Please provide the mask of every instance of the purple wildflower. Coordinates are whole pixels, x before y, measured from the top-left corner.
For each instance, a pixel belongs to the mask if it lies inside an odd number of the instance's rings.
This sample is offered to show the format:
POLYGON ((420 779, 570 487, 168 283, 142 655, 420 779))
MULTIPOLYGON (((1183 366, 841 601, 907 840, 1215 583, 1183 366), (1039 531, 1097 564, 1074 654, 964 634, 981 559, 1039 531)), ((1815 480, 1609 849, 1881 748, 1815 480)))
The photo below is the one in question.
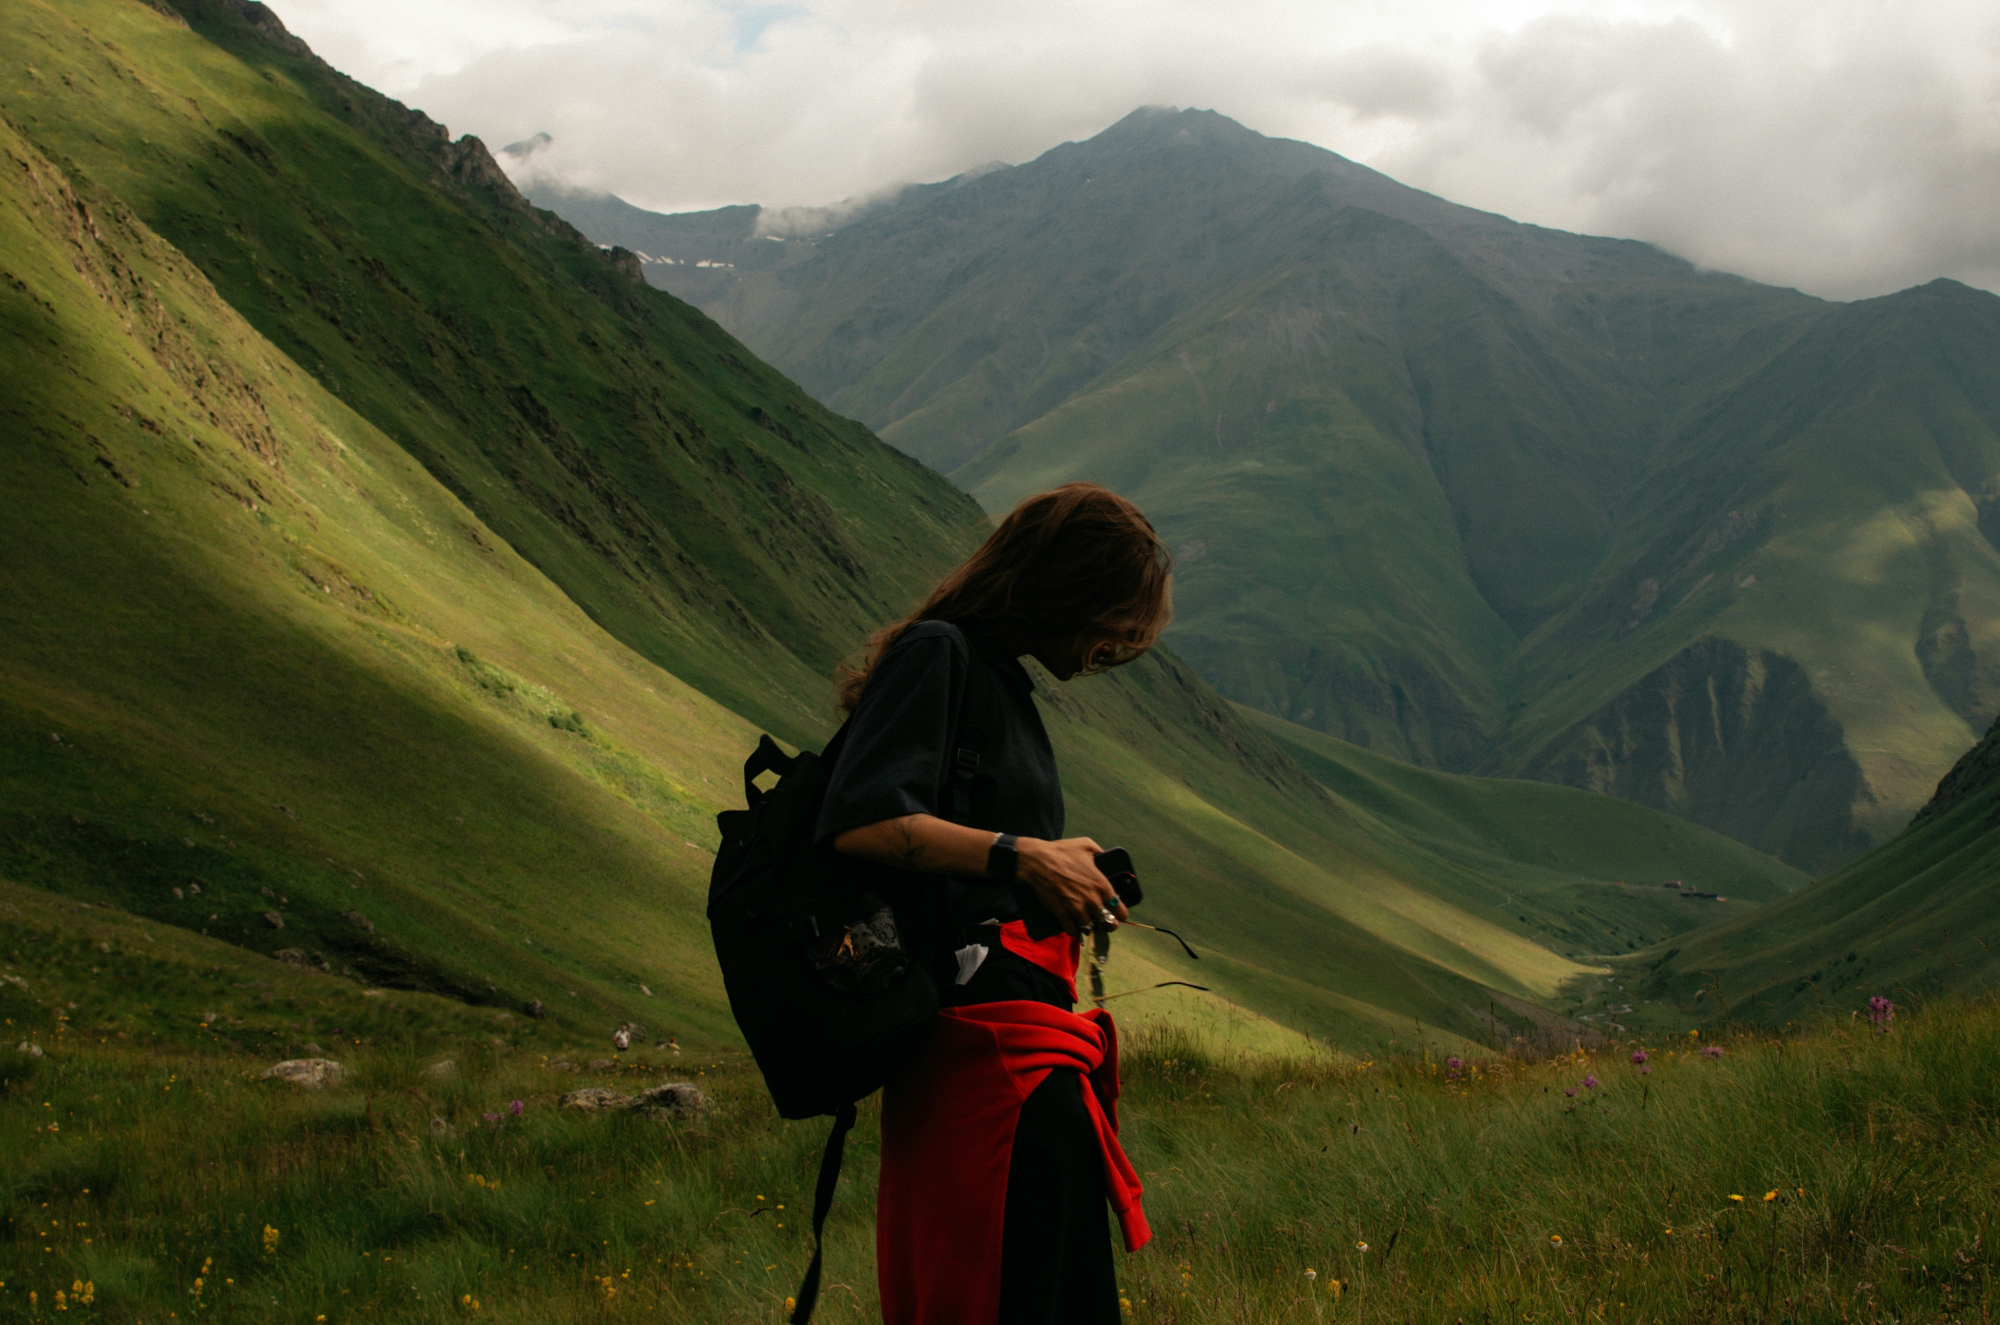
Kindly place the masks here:
POLYGON ((1583 1088, 1588 1090, 1594 1089, 1600 1084, 1598 1078, 1593 1074, 1587 1074, 1581 1084, 1583 1088))
POLYGON ((1895 1005, 1888 997, 1878 995, 1870 999, 1868 1004, 1871 1024, 1881 1033, 1890 1033, 1895 1013, 1895 1005))
POLYGON ((1714 1044, 1703 1046, 1701 1056, 1706 1059, 1719 1059, 1723 1057, 1725 1052, 1722 1046, 1714 1044))
POLYGON ((1455 1079, 1460 1075, 1463 1065, 1462 1059, 1456 1056, 1446 1059, 1446 1065, 1448 1078, 1455 1079))
POLYGON ((1563 1094, 1567 1097, 1574 1098, 1577 1094, 1577 1089, 1574 1087, 1563 1089, 1563 1094))
POLYGON ((509 1113, 515 1117, 519 1117, 523 1115, 525 1111, 525 1106, 523 1100, 515 1099, 509 1105, 509 1113))
POLYGON ((1631 1057, 1631 1062, 1635 1065, 1642 1065, 1648 1062, 1648 1054, 1642 1047, 1634 1051, 1631 1057))
POLYGON ((487 1123, 497 1126, 503 1121, 501 1115, 495 1112, 488 1111, 483 1113, 483 1117, 487 1123))

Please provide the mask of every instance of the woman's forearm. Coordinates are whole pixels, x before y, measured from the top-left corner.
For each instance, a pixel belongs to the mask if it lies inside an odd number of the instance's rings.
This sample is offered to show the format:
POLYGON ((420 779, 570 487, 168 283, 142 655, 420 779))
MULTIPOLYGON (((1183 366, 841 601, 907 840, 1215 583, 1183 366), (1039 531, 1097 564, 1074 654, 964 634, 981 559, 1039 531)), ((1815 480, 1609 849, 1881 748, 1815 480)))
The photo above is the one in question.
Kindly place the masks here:
POLYGON ((970 828, 922 813, 881 821, 840 833, 834 840, 834 850, 914 872, 982 876, 986 871, 989 851, 996 837, 992 831, 970 828))
MULTIPOLYGON (((958 825, 930 815, 918 814, 878 822, 847 830, 834 838, 835 851, 915 872, 971 876, 984 875, 995 832, 958 825)), ((1016 880, 1032 889, 1066 929, 1073 933, 1094 923, 1107 909, 1120 920, 1128 918, 1127 911, 1094 863, 1102 848, 1091 838, 1072 838, 1053 841, 1022 837, 1015 843, 1018 856, 1016 880)))

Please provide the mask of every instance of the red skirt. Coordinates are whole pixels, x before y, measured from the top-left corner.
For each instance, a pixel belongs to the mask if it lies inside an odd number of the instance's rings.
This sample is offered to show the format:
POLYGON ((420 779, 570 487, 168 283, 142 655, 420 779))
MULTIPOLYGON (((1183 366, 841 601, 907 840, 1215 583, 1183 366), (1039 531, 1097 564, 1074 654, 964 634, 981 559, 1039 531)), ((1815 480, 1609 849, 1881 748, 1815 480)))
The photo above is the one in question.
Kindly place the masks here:
POLYGON ((1115 1025, 1101 1008, 1079 1016, 1036 1001, 1007 1001, 946 1009, 925 1055, 885 1091, 877 1233, 880 1294, 886 1325, 991 1325, 997 1319, 1006 1192, 1015 1131, 1024 1100, 1055 1069, 1078 1071, 1084 1102, 1098 1135, 1105 1187, 1129 1252, 1138 1250, 1151 1237, 1140 1202, 1142 1187, 1117 1140, 1116 1100, 1119 1092, 1115 1025))

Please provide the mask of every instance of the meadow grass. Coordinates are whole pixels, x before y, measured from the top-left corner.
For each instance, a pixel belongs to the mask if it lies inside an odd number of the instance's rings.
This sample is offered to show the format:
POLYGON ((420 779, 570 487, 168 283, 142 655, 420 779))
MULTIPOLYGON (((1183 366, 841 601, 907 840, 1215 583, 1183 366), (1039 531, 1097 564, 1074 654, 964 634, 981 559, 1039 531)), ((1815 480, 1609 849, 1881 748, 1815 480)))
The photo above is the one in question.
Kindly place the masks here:
MULTIPOLYGON (((1988 1228, 2000 1165, 2000 1003, 1937 1007, 1880 1034, 1862 1021, 1787 1039, 1749 1036, 1650 1044, 1644 1073, 1627 1045, 1533 1061, 1489 1057, 1454 1068, 1434 1054, 1379 1061, 1213 1055, 1170 1029, 1141 1035, 1127 1051, 1124 1136, 1147 1185, 1154 1243, 1119 1267, 1129 1320, 1162 1322, 1987 1320, 1993 1293, 1988 1228)), ((209 1037, 145 1046, 43 1032, 44 1058, 5 1051, 0 1119, 5 1154, 0 1313, 11 1319, 226 1320, 777 1321, 808 1254, 807 1201, 824 1125, 777 1120, 748 1061, 648 1048, 611 1069, 573 1069, 582 1054, 383 1034, 341 1055, 354 1075, 334 1090, 311 1092, 257 1075, 266 1062, 209 1037), (559 1109, 560 1094, 581 1084, 633 1084, 690 1078, 715 1100, 712 1111, 673 1122, 559 1109), (449 1052, 455 1073, 424 1071, 449 1052)), ((876 1127, 865 1111, 830 1228, 825 1322, 875 1320, 871 1249, 876 1127)))

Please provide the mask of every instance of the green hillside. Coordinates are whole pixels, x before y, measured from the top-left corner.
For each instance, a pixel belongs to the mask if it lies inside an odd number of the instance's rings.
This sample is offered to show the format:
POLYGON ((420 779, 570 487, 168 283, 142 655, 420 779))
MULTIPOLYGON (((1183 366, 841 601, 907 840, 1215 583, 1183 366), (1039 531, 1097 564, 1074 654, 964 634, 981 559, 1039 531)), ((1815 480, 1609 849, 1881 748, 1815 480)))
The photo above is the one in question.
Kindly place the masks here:
POLYGON ((1841 870, 1766 907, 1620 963, 1621 981, 1653 1005, 1649 1016, 1673 1022, 1725 1018, 1773 1024, 1863 1013, 1870 998, 1881 994, 1905 1005, 1944 993, 1988 990, 2000 975, 2000 817, 2000 721, 1940 782, 1935 794, 1902 834, 1841 870))
POLYGON ((1067 477, 1105 480, 1153 511, 1181 555, 1173 646, 1229 698, 1380 752, 1439 768, 1557 781, 1672 811, 1817 873, 1899 830, 2000 698, 2000 562, 1980 517, 2000 486, 2000 299, 1946 282, 1846 307, 1693 267, 1645 244, 1565 234, 1450 205, 1310 145, 1261 137, 1210 111, 1145 111, 1028 163, 907 190, 828 234, 763 234, 753 207, 667 218, 551 189, 536 193, 595 234, 646 247, 648 278, 693 298, 803 386, 971 489, 990 510, 1067 477))
POLYGON ((1467 906, 1513 917, 1552 947, 1578 959, 1617 954, 1747 914, 1809 882, 1805 875, 1732 839, 1628 802, 1541 782, 1468 777, 1419 768, 1242 706, 1239 711, 1357 814, 1358 823, 1386 848, 1408 854, 1424 876, 1451 887, 1467 906))
POLYGON ((827 675, 855 638, 901 607, 982 520, 977 509, 758 362, 705 317, 644 287, 630 262, 611 261, 568 226, 525 205, 476 138, 452 142, 443 127, 339 75, 314 58, 261 6, 192 0, 182 9, 194 32, 132 6, 17 5, 12 33, 18 56, 0 84, 8 114, 40 152, 88 174, 197 265, 237 312, 299 366, 412 457, 603 627, 649 658, 789 739, 821 731, 827 675))

